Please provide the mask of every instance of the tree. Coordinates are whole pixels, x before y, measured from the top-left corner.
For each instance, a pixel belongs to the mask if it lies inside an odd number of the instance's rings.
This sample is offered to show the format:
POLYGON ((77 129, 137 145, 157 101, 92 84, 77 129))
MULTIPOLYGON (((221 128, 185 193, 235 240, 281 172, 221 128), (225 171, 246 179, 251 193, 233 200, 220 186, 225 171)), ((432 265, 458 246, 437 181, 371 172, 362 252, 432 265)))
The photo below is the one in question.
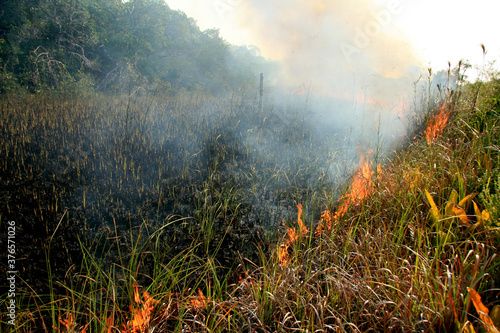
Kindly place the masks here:
POLYGON ((183 13, 172 10, 161 0, 132 0, 125 2, 117 0, 22 0, 8 2, 2 6, 0 17, 0 63, 3 68, 1 81, 13 81, 34 91, 47 88, 57 88, 90 77, 97 90, 116 90, 131 85, 154 85, 162 81, 175 90, 197 90, 215 93, 233 88, 249 80, 252 76, 256 77, 255 66, 260 60, 236 66, 235 62, 252 60, 248 52, 241 58, 219 35, 218 30, 200 31, 194 20, 183 13))

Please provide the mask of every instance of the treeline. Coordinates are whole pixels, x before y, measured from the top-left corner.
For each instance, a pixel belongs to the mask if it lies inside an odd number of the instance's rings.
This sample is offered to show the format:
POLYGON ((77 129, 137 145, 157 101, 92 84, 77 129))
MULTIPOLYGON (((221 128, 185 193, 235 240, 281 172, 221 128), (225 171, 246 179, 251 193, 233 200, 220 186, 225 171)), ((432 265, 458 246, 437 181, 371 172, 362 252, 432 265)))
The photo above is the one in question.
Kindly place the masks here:
POLYGON ((256 84, 258 73, 267 62, 255 51, 246 47, 230 45, 219 36, 218 30, 201 31, 194 20, 181 12, 170 9, 163 0, 24 0, 8 1, 2 0, 0 11, 0 93, 24 88, 32 92, 49 89, 116 91, 139 87, 150 89, 160 86, 173 93, 184 91, 200 91, 214 94, 232 89, 256 84))

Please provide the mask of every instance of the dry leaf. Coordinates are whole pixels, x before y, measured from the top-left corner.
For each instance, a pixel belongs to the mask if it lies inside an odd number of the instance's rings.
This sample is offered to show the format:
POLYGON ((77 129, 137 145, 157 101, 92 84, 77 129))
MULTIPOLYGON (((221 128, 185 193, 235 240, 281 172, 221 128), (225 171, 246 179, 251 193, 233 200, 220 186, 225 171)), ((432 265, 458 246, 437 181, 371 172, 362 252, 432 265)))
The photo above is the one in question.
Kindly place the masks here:
POLYGON ((486 222, 490 220, 490 214, 487 210, 483 210, 481 216, 482 214, 482 219, 485 223, 486 222))
POLYGON ((452 190, 452 193, 450 194, 449 201, 450 203, 454 203, 456 204, 458 202, 459 196, 457 191, 456 190, 452 190))
POLYGON ((458 203, 458 206, 463 207, 467 210, 469 207, 469 205, 473 198, 475 198, 477 195, 477 193, 473 193, 468 195, 464 198, 458 203))
POLYGON ((466 225, 470 225, 468 216, 467 215, 465 209, 461 208, 461 206, 454 205, 452 209, 455 215, 459 218, 462 223, 466 225))

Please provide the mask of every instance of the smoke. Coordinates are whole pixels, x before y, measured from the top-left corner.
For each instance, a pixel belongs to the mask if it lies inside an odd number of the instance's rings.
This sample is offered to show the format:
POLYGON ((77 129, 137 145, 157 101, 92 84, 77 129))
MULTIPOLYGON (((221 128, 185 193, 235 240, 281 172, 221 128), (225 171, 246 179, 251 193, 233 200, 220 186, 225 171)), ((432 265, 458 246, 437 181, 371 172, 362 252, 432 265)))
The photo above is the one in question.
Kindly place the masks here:
MULTIPOLYGON (((339 135, 351 136, 342 140, 344 155, 352 161, 358 160, 358 154, 369 151, 390 152, 408 131, 409 107, 423 61, 417 57, 411 45, 397 26, 395 19, 405 11, 405 2, 397 0, 315 0, 311 1, 287 0, 238 0, 235 6, 236 21, 244 28, 261 50, 264 57, 280 61, 280 73, 268 73, 266 80, 268 84, 286 89, 292 94, 306 90, 305 104, 308 109, 308 122, 314 127, 313 131, 329 140, 338 142, 339 135)), ((273 97, 272 103, 284 104, 279 98, 273 97)), ((268 106, 271 98, 267 97, 268 106)))
POLYGON ((295 0, 288 1, 276 0, 268 2, 260 0, 243 0, 237 13, 240 24, 247 29, 267 57, 281 60, 285 63, 291 77, 297 79, 309 77, 320 83, 331 85, 333 80, 346 79, 354 72, 366 76, 377 74, 385 78, 396 79, 406 76, 409 67, 421 64, 393 22, 395 17, 405 9, 402 3, 393 0, 376 5, 374 1, 366 0, 343 1, 337 0, 318 0, 306 2, 295 0))
POLYGON ((287 0, 240 0, 236 9, 237 21, 245 28, 262 51, 264 56, 281 61, 282 73, 276 80, 283 86, 310 86, 312 92, 344 99, 360 99, 360 95, 371 104, 377 104, 379 108, 390 109, 401 103, 399 99, 410 92, 413 83, 417 78, 416 73, 422 62, 414 53, 411 47, 393 21, 405 10, 403 1, 394 0, 383 1, 365 0, 317 0, 311 1, 287 0))

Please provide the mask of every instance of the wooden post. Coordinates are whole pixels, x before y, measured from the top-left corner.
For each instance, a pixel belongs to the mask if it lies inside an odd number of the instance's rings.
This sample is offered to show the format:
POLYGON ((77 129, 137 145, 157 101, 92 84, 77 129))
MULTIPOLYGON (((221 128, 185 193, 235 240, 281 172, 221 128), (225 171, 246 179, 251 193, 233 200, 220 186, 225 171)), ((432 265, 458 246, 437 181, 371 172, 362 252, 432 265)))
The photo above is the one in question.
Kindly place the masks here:
POLYGON ((260 111, 263 112, 263 96, 264 80, 264 76, 262 72, 260 75, 260 88, 259 92, 260 100, 259 107, 260 105, 260 111))

